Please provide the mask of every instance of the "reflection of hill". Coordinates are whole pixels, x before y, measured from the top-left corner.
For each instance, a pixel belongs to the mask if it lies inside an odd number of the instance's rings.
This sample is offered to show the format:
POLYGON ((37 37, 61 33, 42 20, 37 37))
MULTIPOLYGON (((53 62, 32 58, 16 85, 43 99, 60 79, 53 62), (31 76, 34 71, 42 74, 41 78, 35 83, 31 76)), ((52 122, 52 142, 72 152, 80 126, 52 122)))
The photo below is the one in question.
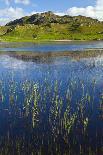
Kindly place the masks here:
POLYGON ((0 54, 5 55, 9 55, 11 57, 15 57, 13 58, 19 59, 25 61, 39 62, 48 62, 48 60, 52 59, 50 58, 66 57, 70 57, 76 60, 79 60, 83 58, 91 58, 95 57, 93 58, 100 56, 98 57, 102 57, 103 55, 103 49, 88 49, 90 50, 78 51, 73 51, 57 52, 0 52, 0 54))

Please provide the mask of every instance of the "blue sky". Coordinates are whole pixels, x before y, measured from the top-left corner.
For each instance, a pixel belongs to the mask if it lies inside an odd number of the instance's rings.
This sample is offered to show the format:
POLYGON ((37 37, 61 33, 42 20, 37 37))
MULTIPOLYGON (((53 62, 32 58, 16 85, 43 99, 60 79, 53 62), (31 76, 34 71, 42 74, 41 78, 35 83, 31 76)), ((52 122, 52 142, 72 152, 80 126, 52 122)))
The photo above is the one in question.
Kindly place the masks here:
POLYGON ((62 12, 67 10, 67 9, 75 6, 78 7, 85 7, 90 5, 94 6, 92 5, 95 5, 95 0, 0 0, 1 4, 0 2, 0 9, 7 7, 8 4, 8 6, 17 7, 22 7, 22 8, 26 10, 24 11, 43 11, 47 10, 56 11, 62 12))
POLYGON ((67 14, 72 16, 75 15, 82 15, 89 16, 93 18, 98 18, 96 19, 102 20, 103 18, 103 0, 0 0, 0 25, 3 25, 10 21, 15 19, 20 18, 26 15, 30 15, 36 13, 36 12, 53 11, 54 13, 63 14, 67 14))

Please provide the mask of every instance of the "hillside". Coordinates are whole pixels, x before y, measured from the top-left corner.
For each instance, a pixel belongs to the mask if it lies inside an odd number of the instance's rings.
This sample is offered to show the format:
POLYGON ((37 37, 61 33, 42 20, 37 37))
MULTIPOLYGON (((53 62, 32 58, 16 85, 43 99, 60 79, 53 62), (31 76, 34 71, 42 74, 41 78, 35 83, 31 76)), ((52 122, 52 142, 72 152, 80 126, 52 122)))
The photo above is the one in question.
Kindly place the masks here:
POLYGON ((78 16, 72 17, 68 15, 63 16, 59 16, 49 11, 50 12, 47 12, 39 14, 35 14, 31 16, 27 16, 20 19, 19 19, 12 21, 4 26, 5 27, 0 27, 0 38, 1 40, 14 41, 27 41, 46 40, 57 40, 61 39, 76 40, 102 40, 103 38, 103 22, 98 21, 98 20, 87 17, 82 16, 78 16))

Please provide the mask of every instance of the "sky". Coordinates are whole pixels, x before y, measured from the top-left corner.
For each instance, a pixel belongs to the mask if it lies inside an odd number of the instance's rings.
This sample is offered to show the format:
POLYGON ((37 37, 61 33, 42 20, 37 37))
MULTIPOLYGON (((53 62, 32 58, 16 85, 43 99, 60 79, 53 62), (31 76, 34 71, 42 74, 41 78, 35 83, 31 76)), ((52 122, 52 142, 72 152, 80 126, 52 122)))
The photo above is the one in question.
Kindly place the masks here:
POLYGON ((39 13, 47 11, 52 11, 57 14, 59 15, 63 15, 67 14, 71 16, 83 15, 89 17, 95 18, 103 21, 103 0, 0 0, 0 25, 4 25, 10 21, 17 19, 18 19, 24 16, 28 16, 38 12, 39 13))

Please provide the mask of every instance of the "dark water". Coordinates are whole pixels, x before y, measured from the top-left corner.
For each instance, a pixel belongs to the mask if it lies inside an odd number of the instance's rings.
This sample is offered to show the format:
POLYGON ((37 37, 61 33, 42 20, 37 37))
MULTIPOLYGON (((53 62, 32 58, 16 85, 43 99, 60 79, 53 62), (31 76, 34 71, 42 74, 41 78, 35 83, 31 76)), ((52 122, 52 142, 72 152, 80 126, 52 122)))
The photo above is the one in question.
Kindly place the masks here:
MULTIPOLYGON (((11 56, 6 55, 0 55, 0 154, 7 155, 14 155, 18 154, 23 155, 64 155, 102 155, 103 151, 103 55, 99 56, 97 52, 97 55, 89 57, 84 56, 80 58, 65 56, 59 57, 60 56, 46 58, 48 59, 44 62, 40 60, 38 64, 36 61, 17 59, 11 56)), ((26 47, 23 45, 23 50, 36 51, 57 51, 71 49, 79 49, 83 47, 96 48, 102 48, 102 42, 92 42, 85 45, 83 43, 61 44, 55 44, 34 45, 30 44, 30 47, 26 47)), ((8 44, 9 50, 14 50, 14 47, 11 47, 11 44, 8 44)), ((3 46, 0 50, 6 50, 3 46)), ((20 46, 19 48, 15 47, 16 48, 21 50, 22 48, 20 46)))

